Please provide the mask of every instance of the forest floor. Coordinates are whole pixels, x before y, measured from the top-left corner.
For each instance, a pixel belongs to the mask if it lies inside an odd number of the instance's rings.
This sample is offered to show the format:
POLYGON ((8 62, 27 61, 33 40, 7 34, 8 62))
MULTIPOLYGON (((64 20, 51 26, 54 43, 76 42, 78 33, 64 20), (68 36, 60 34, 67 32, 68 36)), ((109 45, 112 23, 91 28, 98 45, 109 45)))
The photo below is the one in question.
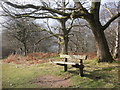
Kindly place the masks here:
POLYGON ((95 58, 96 55, 92 53, 90 54, 87 53, 88 57, 88 60, 85 60, 84 63, 85 66, 84 71, 84 77, 80 77, 79 74, 79 70, 70 66, 68 66, 68 71, 66 72, 64 72, 63 67, 50 63, 52 61, 61 60, 63 59, 60 59, 58 54, 52 53, 33 53, 35 54, 30 54, 25 57, 24 56, 16 55, 11 55, 7 58, 3 60, 2 59, 2 64, 0 64, 2 67, 2 84, 3 88, 120 88, 119 75, 120 68, 119 63, 119 61, 115 61, 112 63, 97 63, 96 59, 95 58))

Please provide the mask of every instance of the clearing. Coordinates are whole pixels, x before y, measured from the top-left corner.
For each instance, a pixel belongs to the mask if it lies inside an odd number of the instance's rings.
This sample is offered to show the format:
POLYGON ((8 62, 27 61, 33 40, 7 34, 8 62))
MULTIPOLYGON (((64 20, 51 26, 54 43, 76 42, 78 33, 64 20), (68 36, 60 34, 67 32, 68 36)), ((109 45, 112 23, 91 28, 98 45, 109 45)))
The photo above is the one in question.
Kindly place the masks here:
POLYGON ((63 67, 48 62, 51 60, 61 60, 58 55, 55 54, 53 55, 54 56, 41 58, 37 56, 32 57, 33 58, 27 57, 28 58, 21 56, 10 56, 2 62, 2 82, 3 88, 120 88, 119 75, 118 73, 120 69, 120 66, 118 65, 118 61, 116 61, 110 64, 106 63, 97 63, 96 59, 88 60, 84 61, 85 69, 84 67, 84 72, 85 76, 83 77, 81 77, 77 74, 79 74, 79 70, 73 67, 71 67, 69 66, 68 72, 64 72, 63 67), (36 58, 34 57, 38 57, 36 58), (29 58, 31 59, 28 59, 29 58), (24 61, 21 61, 22 60, 24 61))

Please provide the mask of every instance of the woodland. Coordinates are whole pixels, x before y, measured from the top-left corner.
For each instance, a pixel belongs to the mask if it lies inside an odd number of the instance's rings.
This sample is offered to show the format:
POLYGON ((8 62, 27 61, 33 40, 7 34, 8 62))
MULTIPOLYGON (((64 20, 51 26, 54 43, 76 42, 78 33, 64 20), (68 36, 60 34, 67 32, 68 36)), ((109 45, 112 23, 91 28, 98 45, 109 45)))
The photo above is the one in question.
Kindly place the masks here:
MULTIPOLYGON (((116 1, 92 0, 0 0, 0 27, 1 31, 0 40, 1 44, 0 45, 2 53, 0 51, 1 56, 0 65, 2 68, 1 80, 3 88, 120 88, 119 75, 120 66, 119 68, 120 59, 120 1, 116 1), (84 70, 84 77, 79 77, 79 70, 68 65, 69 70, 66 72, 64 72, 63 67, 49 63, 58 60, 58 61, 65 60, 60 58, 60 55, 86 55, 88 60, 83 60, 84 70), (11 73, 11 75, 8 74, 11 73)), ((74 62, 74 60, 71 61, 74 62)))

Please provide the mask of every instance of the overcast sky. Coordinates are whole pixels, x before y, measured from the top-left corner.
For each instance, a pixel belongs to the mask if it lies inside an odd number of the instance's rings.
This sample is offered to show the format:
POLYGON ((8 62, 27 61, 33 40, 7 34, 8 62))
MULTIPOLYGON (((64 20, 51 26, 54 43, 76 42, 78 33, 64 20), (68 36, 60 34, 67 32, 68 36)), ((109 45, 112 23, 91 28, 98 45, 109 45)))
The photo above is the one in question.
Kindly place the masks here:
MULTIPOLYGON (((24 3, 35 4, 35 5, 38 5, 38 4, 40 0, 8 0, 8 1, 12 1, 12 2, 18 2, 22 4, 24 2, 24 3)), ((118 2, 119 0, 102 0, 102 4, 107 2, 118 2)), ((0 16, 0 24, 2 21, 4 21, 3 17, 0 16)), ((50 1, 50 2, 53 2, 54 0, 42 0, 47 2, 50 1)), ((0 33, 1 33, 2 29, 0 25, 0 33)), ((0 11, 2 11, 1 7, 0 7, 0 11)), ((69 1, 72 1, 72 0, 69 0, 69 1)), ((96 0, 96 1, 99 1, 99 0, 96 0)), ((4 2, 5 0, 3 0, 4 2)), ((56 0, 56 1, 58 1, 56 0)), ((2 1, 2 0, 1 0, 2 1)), ((68 0, 67 0, 68 1, 68 0)), ((1 13, 1 12, 0 12, 1 13)), ((53 21, 52 21, 53 22, 53 21)), ((56 22, 55 22, 56 23, 56 22)))

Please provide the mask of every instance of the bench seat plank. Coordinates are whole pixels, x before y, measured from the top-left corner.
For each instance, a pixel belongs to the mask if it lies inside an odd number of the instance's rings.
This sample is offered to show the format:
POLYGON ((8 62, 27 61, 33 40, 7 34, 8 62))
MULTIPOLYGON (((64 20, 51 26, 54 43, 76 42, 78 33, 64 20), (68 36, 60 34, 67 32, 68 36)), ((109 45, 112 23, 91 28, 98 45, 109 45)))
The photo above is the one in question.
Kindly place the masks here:
POLYGON ((88 57, 85 55, 64 55, 60 54, 60 58, 64 58, 75 59, 79 59, 77 60, 82 59, 84 60, 88 57))
POLYGON ((76 63, 71 62, 67 62, 59 61, 55 61, 51 63, 60 64, 64 64, 75 65, 76 63))

